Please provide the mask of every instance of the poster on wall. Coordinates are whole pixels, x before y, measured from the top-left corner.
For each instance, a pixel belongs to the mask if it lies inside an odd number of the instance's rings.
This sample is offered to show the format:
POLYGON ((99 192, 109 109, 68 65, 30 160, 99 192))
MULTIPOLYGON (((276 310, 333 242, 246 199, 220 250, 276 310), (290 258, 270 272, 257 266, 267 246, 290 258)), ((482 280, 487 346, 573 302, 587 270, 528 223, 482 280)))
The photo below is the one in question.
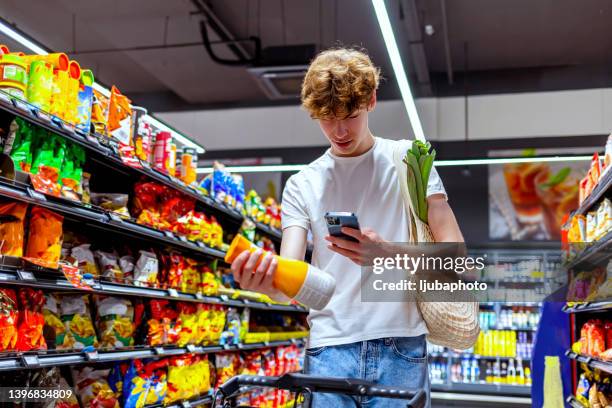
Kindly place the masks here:
MULTIPOLYGON (((578 207, 579 180, 587 173, 590 162, 586 161, 556 162, 537 162, 494 164, 489 165, 489 237, 493 240, 532 241, 548 240, 559 241, 561 228, 564 216, 578 207)), ((576 150, 555 149, 553 153, 550 149, 507 150, 490 152, 491 157, 536 157, 554 154, 558 155, 583 153, 597 151, 595 147, 580 153, 576 150)))

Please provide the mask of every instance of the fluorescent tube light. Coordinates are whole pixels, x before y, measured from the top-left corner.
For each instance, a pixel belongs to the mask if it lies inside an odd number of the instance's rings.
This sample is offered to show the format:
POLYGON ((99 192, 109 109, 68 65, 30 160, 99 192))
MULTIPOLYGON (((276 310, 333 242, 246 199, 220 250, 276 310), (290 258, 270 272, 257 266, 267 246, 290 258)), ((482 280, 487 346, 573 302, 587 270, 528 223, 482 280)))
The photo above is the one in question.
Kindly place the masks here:
MULTIPOLYGON (((512 164, 538 162, 536 163, 549 162, 591 161, 592 156, 554 156, 552 157, 528 157, 506 158, 463 159, 459 160, 438 160, 433 164, 437 167, 454 166, 486 165, 491 164, 512 164)), ((308 166, 304 164, 288 164, 286 165, 272 165, 250 166, 226 166, 225 170, 235 173, 250 173, 273 172, 297 172, 308 166)), ((198 174, 205 174, 212 173, 213 168, 211 167, 197 169, 198 174)))
MULTIPOLYGON (((47 55, 49 52, 20 33, 4 21, 0 20, 0 33, 4 34, 29 50, 36 54, 47 55)), ((173 138, 183 145, 186 146, 195 148, 198 153, 202 155, 205 151, 204 148, 184 136, 157 119, 150 115, 146 115, 146 120, 154 126, 159 129, 167 131, 171 133, 173 138)), ((106 97, 110 97, 110 90, 104 87, 98 83, 94 83, 92 87, 106 97)))
POLYGON ((417 140, 425 141, 424 133, 421 122, 419 118, 414 99, 411 91, 406 73, 400 55, 387 10, 385 5, 384 0, 372 0, 375 12, 383 37, 391 62, 392 66, 408 116, 413 131, 417 140))

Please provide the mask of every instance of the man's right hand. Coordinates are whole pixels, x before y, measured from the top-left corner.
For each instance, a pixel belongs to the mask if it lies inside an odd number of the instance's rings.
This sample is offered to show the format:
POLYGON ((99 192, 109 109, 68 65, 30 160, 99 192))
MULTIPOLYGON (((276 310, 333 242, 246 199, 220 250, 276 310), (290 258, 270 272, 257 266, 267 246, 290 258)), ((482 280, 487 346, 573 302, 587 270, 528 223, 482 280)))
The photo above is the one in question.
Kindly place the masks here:
POLYGON ((278 297, 279 291, 274 287, 273 282, 277 267, 277 260, 271 253, 267 252, 261 261, 258 266, 258 261, 264 251, 260 249, 253 252, 245 251, 238 255, 232 263, 231 268, 235 281, 239 283, 242 289, 258 292, 265 294, 273 298, 278 297))

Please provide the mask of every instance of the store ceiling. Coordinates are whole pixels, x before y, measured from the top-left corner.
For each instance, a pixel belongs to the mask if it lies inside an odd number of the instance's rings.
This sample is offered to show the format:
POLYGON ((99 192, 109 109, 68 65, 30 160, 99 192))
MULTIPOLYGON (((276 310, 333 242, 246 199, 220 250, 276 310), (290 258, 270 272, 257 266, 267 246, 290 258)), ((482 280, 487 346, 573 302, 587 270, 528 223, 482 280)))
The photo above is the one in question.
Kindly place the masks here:
MULTIPOLYGON (((442 9, 443 0, 386 0, 404 60, 410 59, 411 84, 418 96, 546 90, 604 86, 612 84, 609 67, 612 60, 612 2, 605 0, 445 0, 445 14, 442 9), (431 24, 435 32, 430 36, 424 33, 426 24, 431 24), (448 43, 445 44, 444 21, 448 28, 448 43), (450 84, 448 68, 453 72, 450 84)), ((44 0, 3 0, 0 9, 2 17, 52 49, 66 51, 77 58, 83 66, 91 67, 102 82, 116 85, 136 101, 157 110, 192 109, 198 107, 271 104, 244 67, 228 67, 213 62, 201 45, 132 51, 110 51, 91 53, 87 51, 202 42, 198 24, 201 19, 193 0, 44 0)), ((237 39, 258 35, 264 46, 313 43, 322 48, 340 43, 366 47, 387 78, 380 91, 381 98, 399 98, 382 38, 369 0, 213 0, 207 2, 219 19, 237 39)), ((231 57, 230 53, 221 46, 224 56, 231 57)))

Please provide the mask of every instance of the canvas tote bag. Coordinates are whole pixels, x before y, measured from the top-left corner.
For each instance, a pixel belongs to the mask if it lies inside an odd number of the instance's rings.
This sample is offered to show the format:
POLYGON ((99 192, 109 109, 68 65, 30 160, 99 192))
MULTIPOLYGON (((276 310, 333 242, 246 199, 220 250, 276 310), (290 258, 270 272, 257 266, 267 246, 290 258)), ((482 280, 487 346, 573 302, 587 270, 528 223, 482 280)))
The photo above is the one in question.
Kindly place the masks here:
MULTIPOLYGON (((432 343, 453 349, 462 350, 470 348, 476 341, 480 330, 479 325, 479 302, 452 301, 440 302, 423 300, 422 296, 417 294, 417 305, 429 331, 428 340, 432 343)), ((397 171, 398 179, 409 220, 409 243, 435 242, 432 232, 428 224, 424 223, 416 214, 411 201, 407 184, 407 168, 403 160, 410 145, 410 141, 402 140, 395 146, 393 159, 397 171)))

